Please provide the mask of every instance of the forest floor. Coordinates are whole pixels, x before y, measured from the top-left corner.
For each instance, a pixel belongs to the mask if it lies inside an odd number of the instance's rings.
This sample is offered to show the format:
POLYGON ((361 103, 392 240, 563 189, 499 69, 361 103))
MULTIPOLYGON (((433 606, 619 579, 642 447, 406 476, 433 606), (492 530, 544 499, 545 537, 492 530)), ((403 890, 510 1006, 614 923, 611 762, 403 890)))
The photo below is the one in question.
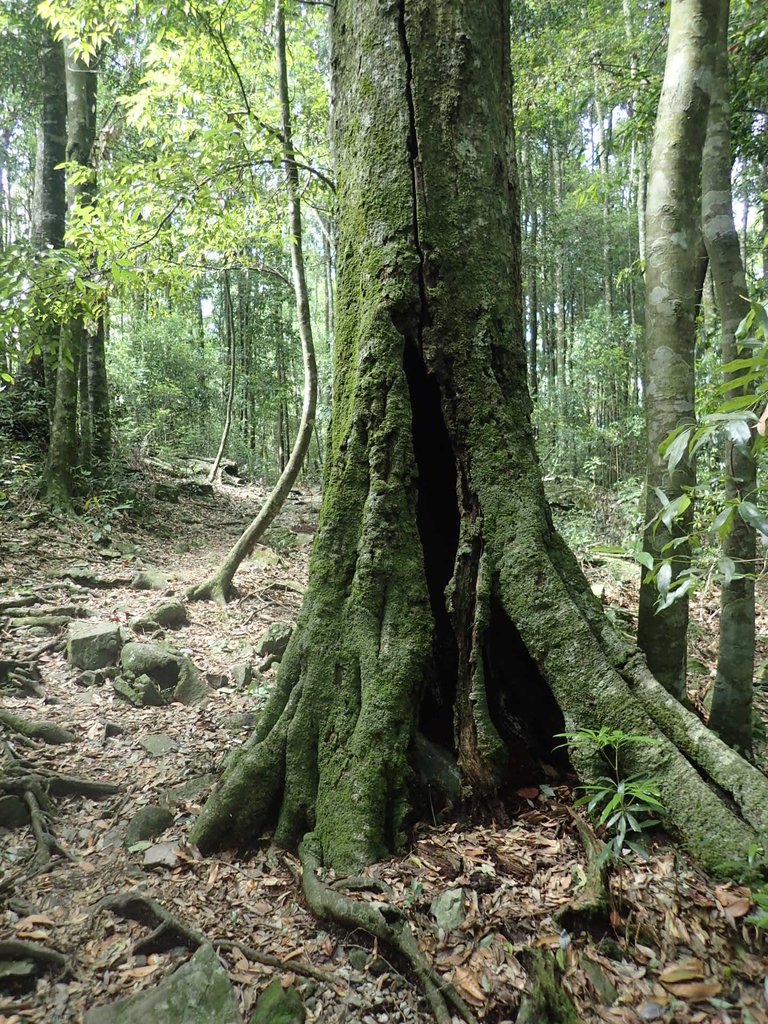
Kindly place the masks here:
MULTIPOLYGON (((257 487, 219 486, 212 497, 184 495, 178 504, 147 497, 140 518, 91 510, 91 521, 53 519, 34 503, 8 505, 0 514, 0 677, 4 661, 31 665, 30 693, 2 691, 2 708, 29 719, 46 719, 74 733, 77 741, 51 745, 0 729, 4 772, 12 765, 116 784, 120 791, 97 800, 78 794, 54 797, 48 823, 54 840, 52 861, 35 875, 29 870, 37 839, 29 826, 0 830, 0 1022, 80 1022, 88 1009, 152 987, 189 956, 196 943, 176 930, 158 938, 146 913, 131 916, 118 896, 150 897, 186 927, 211 939, 246 945, 218 949, 246 1021, 273 976, 299 989, 310 1023, 411 1024, 430 1020, 426 1004, 405 966, 363 933, 323 927, 305 910, 294 856, 263 848, 202 858, 186 843, 190 825, 227 752, 245 740, 275 675, 256 669, 250 686, 237 686, 231 668, 254 658, 254 644, 272 621, 294 621, 306 582, 308 552, 319 503, 317 494, 296 491, 275 527, 237 576, 238 597, 224 609, 205 602, 189 606, 189 624, 163 637, 191 658, 211 686, 203 704, 135 708, 117 698, 108 679, 87 687, 65 657, 66 624, 28 625, 22 613, 75 614, 124 626, 159 601, 160 592, 130 589, 137 570, 160 569, 170 595, 204 579, 254 513, 263 494, 257 487), (161 836, 125 847, 127 826, 145 804, 169 808, 173 819, 161 836), (275 957, 278 968, 253 961, 249 950, 275 957)), ((768 1024, 768 941, 747 920, 754 907, 749 889, 735 882, 713 883, 659 837, 647 862, 634 857, 616 865, 610 876, 610 915, 596 930, 569 932, 556 917, 584 888, 588 868, 571 807, 574 795, 567 780, 542 777, 542 784, 519 793, 519 813, 509 825, 433 824, 419 828, 407 853, 371 867, 370 874, 388 885, 387 898, 407 915, 421 947, 444 978, 452 982, 481 1022, 515 1021, 534 950, 552 951, 582 1021, 768 1024)), ((703 700, 711 677, 716 637, 716 609, 706 597, 695 606, 696 701, 703 700)), ((636 603, 636 585, 604 561, 587 569, 611 613, 629 621, 636 603)), ((768 721, 764 689, 760 711, 768 721)))

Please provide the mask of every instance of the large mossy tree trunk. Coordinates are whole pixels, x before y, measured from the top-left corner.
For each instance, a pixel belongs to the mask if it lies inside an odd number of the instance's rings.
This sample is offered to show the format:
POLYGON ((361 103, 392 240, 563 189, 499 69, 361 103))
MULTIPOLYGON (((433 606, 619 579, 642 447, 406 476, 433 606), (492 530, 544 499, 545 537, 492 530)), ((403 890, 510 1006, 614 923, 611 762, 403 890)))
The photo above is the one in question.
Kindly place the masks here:
MULTIPOLYGON (((739 324, 749 311, 748 290, 733 213, 731 179, 733 161, 730 134, 730 120, 728 42, 729 1, 720 0, 717 55, 703 160, 702 183, 702 227, 712 273, 721 324, 723 363, 727 364, 749 353, 737 341, 736 335, 739 324)), ((752 701, 755 643, 755 584, 756 530, 734 511, 730 530, 723 543, 722 553, 733 565, 733 573, 722 585, 718 659, 710 724, 727 743, 747 752, 752 750, 752 701)), ((728 440, 725 453, 726 490, 728 499, 736 504, 741 501, 754 502, 757 488, 756 463, 750 444, 728 440)), ((727 399, 740 399, 753 388, 736 384, 726 392, 727 399)), ((734 381, 743 376, 741 370, 730 372, 728 379, 734 381)))
MULTIPOLYGON (((523 741, 551 753, 558 730, 606 726, 657 737, 658 745, 636 747, 629 768, 659 779, 671 829, 708 865, 741 857, 768 825, 768 780, 721 743, 655 681, 638 652, 614 632, 569 551, 552 527, 533 442, 521 311, 517 193, 512 133, 507 2, 480 5, 472 0, 406 0, 385 6, 374 0, 336 0, 333 27, 339 210, 339 275, 334 406, 326 490, 311 561, 308 591, 271 698, 249 742, 231 757, 222 781, 195 823, 192 838, 205 851, 224 843, 254 843, 271 826, 277 843, 293 847, 311 830, 325 863, 347 871, 385 855, 403 843, 416 790, 411 751, 417 729, 457 751, 466 794, 476 805, 494 806, 528 767, 523 741)), ((586 778, 597 767, 583 758, 576 766, 586 778)))
POLYGON ((694 423, 695 368, 694 351, 700 243, 700 175, 715 56, 717 4, 709 0, 672 0, 666 64, 651 153, 646 216, 646 365, 644 384, 647 437, 647 453, 644 548, 658 564, 667 558, 671 573, 665 588, 645 578, 641 584, 637 640, 658 680, 680 701, 686 698, 688 602, 685 580, 680 578, 690 566, 690 545, 687 538, 692 528, 692 503, 671 523, 656 519, 663 507, 659 492, 670 502, 690 500, 695 478, 694 462, 685 455, 671 473, 659 449, 672 432, 694 423), (658 612, 659 589, 672 594, 678 587, 678 598, 658 612))

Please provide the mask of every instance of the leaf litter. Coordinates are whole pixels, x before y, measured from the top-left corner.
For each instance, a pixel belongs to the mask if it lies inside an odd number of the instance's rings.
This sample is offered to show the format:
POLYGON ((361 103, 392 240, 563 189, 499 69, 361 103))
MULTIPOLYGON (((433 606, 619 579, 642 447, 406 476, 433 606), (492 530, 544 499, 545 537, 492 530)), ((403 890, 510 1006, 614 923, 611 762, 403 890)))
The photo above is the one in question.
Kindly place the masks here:
MULTIPOLYGON (((83 688, 64 658, 63 642, 0 620, 3 658, 37 665, 44 695, 4 696, 3 707, 25 717, 45 718, 78 734, 78 743, 51 747, 30 740, 18 752, 37 767, 117 783, 121 793, 103 799, 57 798, 52 828, 71 858, 54 858, 46 872, 28 879, 21 869, 35 847, 30 828, 0 832, 0 941, 64 953, 67 968, 46 965, 31 986, 0 979, 0 1023, 80 1021, 88 1008, 152 987, 192 952, 181 938, 168 948, 142 953, 150 925, 103 908, 104 898, 133 891, 156 902, 193 932, 221 942, 220 953, 246 1019, 274 974, 300 989, 310 1022, 390 1024, 431 1020, 413 980, 368 935, 324 928, 303 906, 295 856, 265 848, 202 858, 185 843, 188 829, 230 750, 248 738, 248 724, 263 706, 275 669, 270 669, 246 690, 235 685, 231 665, 252 658, 255 643, 272 621, 295 619, 307 578, 308 545, 291 538, 312 536, 319 496, 297 490, 256 557, 243 565, 236 579, 238 595, 224 610, 208 602, 189 605, 189 624, 169 637, 214 684, 203 705, 137 709, 117 700, 110 685, 83 688), (124 846, 126 827, 141 806, 164 805, 174 813, 171 826, 153 841, 124 846), (153 756, 140 742, 153 733, 168 737, 167 752, 153 756), (249 949, 281 965, 279 970, 249 958, 249 949), (165 855, 145 856, 160 845, 165 855)), ((370 866, 356 898, 392 902, 406 915, 422 949, 482 1022, 513 1022, 530 981, 527 965, 531 950, 550 951, 557 961, 561 983, 585 1023, 768 1024, 768 947, 746 920, 753 906, 749 889, 736 883, 714 884, 671 847, 656 843, 647 862, 634 860, 618 865, 610 877, 610 916, 599 928, 564 930, 557 917, 587 884, 587 860, 570 811, 572 790, 543 783, 518 794, 523 810, 508 827, 462 823, 421 826, 404 855, 370 866), (453 909, 441 928, 434 909, 442 903, 453 909)), ((211 500, 185 496, 170 516, 164 502, 149 502, 140 524, 127 519, 117 523, 107 550, 92 542, 86 525, 49 519, 34 510, 21 518, 5 512, 0 608, 68 604, 95 618, 125 625, 157 603, 159 593, 128 588, 137 569, 157 568, 167 576, 169 595, 205 578, 259 505, 259 488, 220 486, 211 500)), ((617 587, 604 579, 598 582, 625 618, 634 598, 631 585, 617 587)), ((700 643, 702 664, 712 664, 712 649, 700 643)), ((712 614, 706 605, 694 610, 699 619, 712 614)))

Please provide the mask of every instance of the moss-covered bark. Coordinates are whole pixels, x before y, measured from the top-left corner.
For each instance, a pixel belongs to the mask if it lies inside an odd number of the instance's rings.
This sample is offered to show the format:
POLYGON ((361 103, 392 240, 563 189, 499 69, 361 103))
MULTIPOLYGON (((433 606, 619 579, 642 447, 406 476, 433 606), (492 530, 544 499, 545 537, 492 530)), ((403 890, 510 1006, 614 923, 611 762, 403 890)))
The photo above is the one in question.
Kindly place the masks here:
MULTIPOLYGON (((719 6, 717 54, 703 159, 702 182, 702 227, 712 273, 721 325, 723 363, 727 364, 749 353, 735 338, 739 324, 749 311, 748 289, 733 213, 731 182, 732 158, 730 127, 728 40, 729 1, 720 0, 719 6)), ((710 724, 726 742, 746 752, 752 750, 752 701, 755 643, 755 605, 754 582, 756 551, 755 529, 735 513, 730 531, 723 544, 723 556, 733 562, 733 577, 723 583, 721 591, 720 640, 710 724)), ((728 441, 725 451, 726 494, 734 502, 755 500, 757 484, 757 466, 750 444, 728 441)), ((728 389, 726 397, 733 400, 754 389, 737 383, 728 389)), ((739 371, 730 373, 728 380, 735 381, 743 374, 739 371)))
POLYGON ((552 528, 533 443, 521 317, 519 255, 506 3, 482 5, 459 0, 406 0, 385 7, 374 0, 337 0, 334 17, 334 54, 340 217, 336 387, 327 484, 304 607, 281 667, 275 692, 250 743, 233 760, 194 828, 193 837, 205 850, 223 842, 252 842, 273 825, 277 842, 294 846, 305 832, 314 831, 324 863, 351 870, 395 848, 402 839, 410 797, 409 747, 415 727, 456 748, 468 796, 492 806, 520 769, 522 737, 551 749, 557 729, 608 726, 659 737, 658 746, 637 748, 635 768, 659 779, 673 830, 707 864, 742 856, 768 822, 768 781, 710 735, 653 680, 639 655, 615 634, 569 552, 552 528), (730 810, 718 791, 733 795, 730 810))
MULTIPOLYGON (((700 259, 700 176, 715 53, 717 4, 709 0, 672 0, 665 72, 650 160, 646 221, 646 363, 644 382, 647 437, 647 458, 644 549, 657 560, 671 558, 672 587, 690 564, 690 547, 687 537, 692 527, 692 506, 671 525, 652 522, 663 506, 656 491, 661 490, 670 503, 688 493, 695 483, 694 464, 685 456, 671 474, 658 448, 674 430, 694 423, 694 341, 700 259)), ((685 699, 688 610, 688 599, 684 592, 666 609, 657 612, 658 591, 654 581, 641 584, 637 640, 662 684, 679 699, 685 699)))

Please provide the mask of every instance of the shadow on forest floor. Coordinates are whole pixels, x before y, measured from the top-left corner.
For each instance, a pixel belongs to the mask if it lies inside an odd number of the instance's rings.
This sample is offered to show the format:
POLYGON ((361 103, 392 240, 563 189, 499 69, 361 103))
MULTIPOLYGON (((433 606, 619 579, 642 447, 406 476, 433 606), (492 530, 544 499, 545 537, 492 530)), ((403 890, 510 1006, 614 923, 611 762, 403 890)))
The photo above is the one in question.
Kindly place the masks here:
MULTIPOLYGON (((189 826, 227 751, 244 740, 267 695, 274 668, 262 673, 254 647, 270 622, 295 620, 306 580, 307 558, 318 506, 317 494, 297 491, 266 539, 235 579, 239 595, 226 609, 201 602, 188 607, 189 624, 163 637, 194 661, 210 688, 202 704, 135 708, 117 698, 109 678, 88 676, 67 664, 63 647, 67 621, 74 616, 128 626, 164 593, 131 588, 139 571, 159 570, 154 582, 170 596, 206 576, 254 513, 263 494, 258 488, 223 486, 210 497, 185 493, 175 502, 149 497, 142 521, 117 520, 108 545, 94 543, 92 525, 50 519, 35 505, 5 509, 0 527, 0 662, 27 665, 21 689, 2 690, 2 708, 25 718, 50 721, 75 734, 76 741, 50 746, 0 729, 6 771, 9 763, 116 784, 121 790, 98 801, 82 795, 56 796, 49 821, 60 850, 41 873, 28 877, 37 841, 29 825, 0 830, 0 969, 16 964, 0 981, 0 1021, 78 1022, 89 1008, 151 987, 189 956, 189 942, 177 931, 170 942, 146 942, 152 928, 100 902, 129 890, 151 898, 197 934, 244 944, 281 962, 283 985, 297 985, 310 1021, 394 1024, 431 1019, 416 986, 362 933, 325 932, 303 906, 295 857, 260 849, 247 854, 226 853, 203 859, 185 843, 189 826), (124 845, 129 824, 149 805, 165 808, 167 828, 156 836, 124 845), (246 683, 235 666, 252 666, 254 683, 246 683), (40 959, 31 949, 57 951, 63 958, 40 959), (30 613, 54 618, 30 626, 30 613)), ((750 891, 734 883, 714 885, 667 846, 658 845, 647 863, 637 860, 619 866, 611 878, 611 915, 595 934, 563 931, 555 916, 583 888, 588 865, 571 812, 570 787, 542 778, 541 785, 520 793, 520 814, 507 829, 461 823, 421 827, 408 854, 369 869, 411 921, 421 947, 482 1021, 514 1021, 528 981, 530 947, 552 951, 583 1022, 665 1021, 767 1024, 768 958, 766 946, 744 922, 751 908, 750 891)), ((245 1020, 276 971, 235 948, 219 950, 245 1020)), ((605 564, 587 570, 613 614, 630 622, 637 588, 605 564)), ((693 614, 700 683, 709 679, 717 609, 702 601, 693 614)))

